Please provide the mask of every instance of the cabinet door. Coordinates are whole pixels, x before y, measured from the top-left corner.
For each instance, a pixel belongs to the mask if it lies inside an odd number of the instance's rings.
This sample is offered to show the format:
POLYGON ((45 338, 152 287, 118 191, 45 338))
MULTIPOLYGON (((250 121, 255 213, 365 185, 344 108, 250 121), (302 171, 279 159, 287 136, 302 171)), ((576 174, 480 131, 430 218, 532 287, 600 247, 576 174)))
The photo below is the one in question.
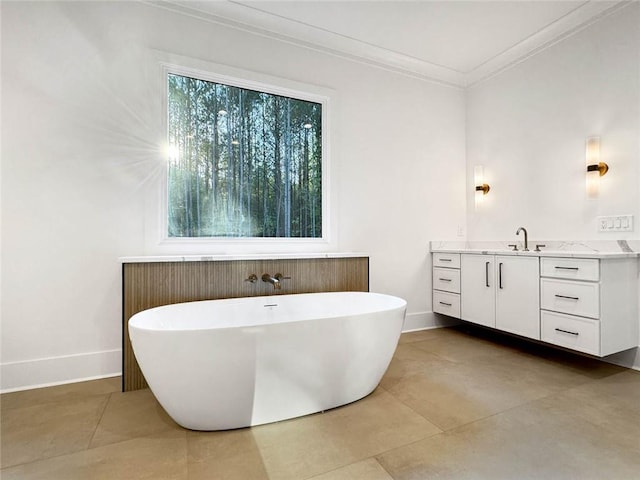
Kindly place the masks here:
POLYGON ((467 321, 495 328, 495 255, 462 254, 461 259, 461 318, 467 321))
POLYGON ((496 306, 496 328, 530 338, 540 339, 539 286, 539 262, 537 257, 496 256, 497 273, 496 306))

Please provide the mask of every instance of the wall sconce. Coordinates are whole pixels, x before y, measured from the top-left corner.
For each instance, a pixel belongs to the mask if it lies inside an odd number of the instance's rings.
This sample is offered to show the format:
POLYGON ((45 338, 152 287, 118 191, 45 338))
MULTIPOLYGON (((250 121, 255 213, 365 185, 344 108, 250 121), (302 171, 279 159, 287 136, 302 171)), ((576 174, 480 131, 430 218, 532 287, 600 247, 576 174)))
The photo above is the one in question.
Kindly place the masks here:
POLYGON ((484 182, 484 167, 480 165, 474 167, 474 174, 475 196, 475 207, 478 208, 482 204, 483 198, 490 190, 490 186, 484 182))
POLYGON ((586 179, 586 189, 588 196, 595 196, 598 194, 599 186, 599 177, 605 175, 609 169, 608 165, 605 163, 600 161, 600 137, 589 137, 586 141, 586 164, 587 168, 586 179))

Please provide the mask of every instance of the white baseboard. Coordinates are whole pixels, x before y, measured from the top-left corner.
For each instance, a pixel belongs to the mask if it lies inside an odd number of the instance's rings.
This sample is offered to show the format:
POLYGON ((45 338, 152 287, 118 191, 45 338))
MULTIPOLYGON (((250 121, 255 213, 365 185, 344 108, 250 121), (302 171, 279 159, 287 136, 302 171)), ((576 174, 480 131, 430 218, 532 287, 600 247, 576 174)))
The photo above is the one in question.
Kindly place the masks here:
POLYGON ((0 367, 1 382, 0 387, 0 393, 6 393, 17 391, 76 382, 121 375, 122 363, 122 349, 112 350, 30 360, 4 363, 0 367))
POLYGON ((456 325, 460 323, 459 321, 453 318, 431 312, 423 312, 417 313, 407 314, 403 328, 403 332, 408 332, 428 329, 444 327, 456 325))

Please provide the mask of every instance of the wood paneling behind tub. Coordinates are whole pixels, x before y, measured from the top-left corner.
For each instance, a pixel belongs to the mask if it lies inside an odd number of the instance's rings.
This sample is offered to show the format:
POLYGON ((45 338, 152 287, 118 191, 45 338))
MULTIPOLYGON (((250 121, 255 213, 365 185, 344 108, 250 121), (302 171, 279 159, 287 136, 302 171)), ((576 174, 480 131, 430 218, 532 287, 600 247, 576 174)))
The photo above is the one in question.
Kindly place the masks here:
POLYGON ((123 263, 123 392, 146 388, 147 384, 135 358, 130 342, 127 325, 130 317, 143 310, 159 306, 182 302, 239 297, 338 291, 369 291, 369 264, 368 257, 351 257, 345 258, 209 261, 179 262, 123 263), (260 278, 263 273, 280 273, 292 279, 282 280, 282 290, 275 290, 272 285, 262 282, 260 278), (259 280, 255 283, 244 281, 252 274, 256 274, 259 280))

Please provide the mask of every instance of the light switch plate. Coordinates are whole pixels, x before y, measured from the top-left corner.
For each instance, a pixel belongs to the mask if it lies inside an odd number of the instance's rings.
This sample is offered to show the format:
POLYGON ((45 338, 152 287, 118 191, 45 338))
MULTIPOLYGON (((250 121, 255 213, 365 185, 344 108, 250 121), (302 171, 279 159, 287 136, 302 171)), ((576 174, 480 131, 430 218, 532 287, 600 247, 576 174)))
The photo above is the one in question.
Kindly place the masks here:
POLYGON ((634 230, 633 225, 633 215, 615 215, 613 216, 601 216, 597 217, 597 230, 600 232, 630 232, 634 230))

